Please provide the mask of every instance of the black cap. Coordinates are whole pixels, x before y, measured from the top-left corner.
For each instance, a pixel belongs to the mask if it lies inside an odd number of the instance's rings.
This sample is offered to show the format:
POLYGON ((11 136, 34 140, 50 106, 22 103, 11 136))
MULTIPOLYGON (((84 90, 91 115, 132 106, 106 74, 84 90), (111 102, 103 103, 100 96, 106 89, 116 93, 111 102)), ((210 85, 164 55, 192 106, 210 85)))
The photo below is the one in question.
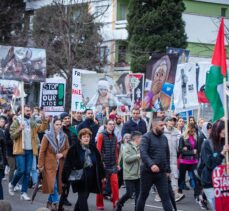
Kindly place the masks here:
POLYGON ((6 123, 7 120, 7 117, 3 115, 0 115, 0 119, 4 119, 6 123))

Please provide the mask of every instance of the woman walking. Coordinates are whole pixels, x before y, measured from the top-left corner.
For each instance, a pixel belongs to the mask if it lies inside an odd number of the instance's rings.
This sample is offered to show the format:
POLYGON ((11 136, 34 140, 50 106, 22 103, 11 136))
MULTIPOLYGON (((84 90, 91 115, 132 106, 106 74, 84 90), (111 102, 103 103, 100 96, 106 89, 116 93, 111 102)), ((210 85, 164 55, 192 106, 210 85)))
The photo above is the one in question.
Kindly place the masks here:
POLYGON ((62 129, 62 122, 59 118, 54 118, 53 122, 50 126, 50 130, 46 131, 41 143, 41 145, 38 162, 38 167, 43 176, 42 185, 42 193, 49 193, 48 201, 46 206, 52 211, 58 211, 58 206, 59 198, 58 193, 60 194, 62 190, 61 174, 63 167, 64 159, 67 153, 69 146, 68 140, 62 129))
POLYGON ((213 211, 215 210, 215 199, 213 186, 212 179, 212 173, 213 169, 222 164, 226 154, 229 150, 229 146, 225 144, 225 123, 223 120, 219 120, 213 124, 209 139, 203 143, 203 147, 201 153, 203 159, 204 165, 204 167, 201 174, 201 182, 203 186, 207 199, 213 211))
POLYGON ((102 193, 102 179, 105 178, 105 173, 99 152, 95 146, 90 143, 89 145, 92 134, 89 129, 85 128, 80 130, 78 136, 79 142, 73 145, 69 150, 65 161, 63 170, 62 175, 62 180, 64 184, 68 182, 74 171, 83 172, 82 175, 74 179, 74 174, 71 180, 72 188, 74 193, 78 192, 78 199, 75 206, 74 211, 88 211, 88 205, 87 200, 90 193, 102 193))

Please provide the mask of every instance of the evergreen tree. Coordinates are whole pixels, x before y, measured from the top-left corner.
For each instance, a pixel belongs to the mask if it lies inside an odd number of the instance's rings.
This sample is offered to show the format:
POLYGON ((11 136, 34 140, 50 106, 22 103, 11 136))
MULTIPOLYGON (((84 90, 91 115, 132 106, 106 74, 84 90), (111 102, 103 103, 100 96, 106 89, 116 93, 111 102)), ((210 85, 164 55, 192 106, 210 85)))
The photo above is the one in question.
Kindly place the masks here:
POLYGON ((1 0, 0 3, 0 44, 11 45, 19 46, 23 46, 26 44, 27 40, 26 32, 25 27, 25 5, 24 0, 1 0))
POLYGON ((186 9, 182 0, 130 0, 127 21, 128 19, 128 24, 127 29, 129 34, 128 41, 128 49, 130 53, 131 57, 131 70, 135 72, 145 72, 145 66, 148 60, 150 55, 155 52, 165 52, 167 47, 186 48, 187 44, 186 40, 187 38, 184 27, 185 25, 182 19, 182 12, 186 9))

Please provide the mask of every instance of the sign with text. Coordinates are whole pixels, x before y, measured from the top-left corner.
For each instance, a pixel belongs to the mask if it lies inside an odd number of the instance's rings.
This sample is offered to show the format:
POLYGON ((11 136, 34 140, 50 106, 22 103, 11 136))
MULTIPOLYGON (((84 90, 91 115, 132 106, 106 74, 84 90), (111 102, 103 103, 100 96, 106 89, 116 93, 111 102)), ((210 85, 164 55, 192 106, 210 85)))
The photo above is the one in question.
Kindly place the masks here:
POLYGON ((213 170, 212 177, 214 191, 215 199, 215 210, 220 211, 228 211, 229 209, 229 176, 226 172, 226 165, 221 165, 219 166, 218 166, 213 170))
POLYGON ((65 111, 64 110, 65 98, 65 94, 66 80, 62 78, 48 78, 45 83, 41 83, 40 100, 40 107, 43 107, 43 109, 46 113, 46 114, 55 116, 60 114, 65 111))
POLYGON ((81 73, 79 69, 73 69, 72 74, 72 96, 71 107, 71 111, 79 111, 83 112, 86 109, 83 102, 82 92, 81 81, 81 73))

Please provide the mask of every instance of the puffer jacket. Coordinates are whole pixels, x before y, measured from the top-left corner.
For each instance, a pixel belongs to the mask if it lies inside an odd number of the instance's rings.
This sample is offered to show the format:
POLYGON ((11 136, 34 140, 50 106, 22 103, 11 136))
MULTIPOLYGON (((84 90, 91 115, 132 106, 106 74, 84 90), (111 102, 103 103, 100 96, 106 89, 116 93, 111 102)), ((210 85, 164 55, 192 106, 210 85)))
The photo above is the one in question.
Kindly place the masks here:
POLYGON ((131 142, 127 142, 123 147, 123 176, 124 180, 135 180, 140 178, 140 146, 136 146, 131 142))

